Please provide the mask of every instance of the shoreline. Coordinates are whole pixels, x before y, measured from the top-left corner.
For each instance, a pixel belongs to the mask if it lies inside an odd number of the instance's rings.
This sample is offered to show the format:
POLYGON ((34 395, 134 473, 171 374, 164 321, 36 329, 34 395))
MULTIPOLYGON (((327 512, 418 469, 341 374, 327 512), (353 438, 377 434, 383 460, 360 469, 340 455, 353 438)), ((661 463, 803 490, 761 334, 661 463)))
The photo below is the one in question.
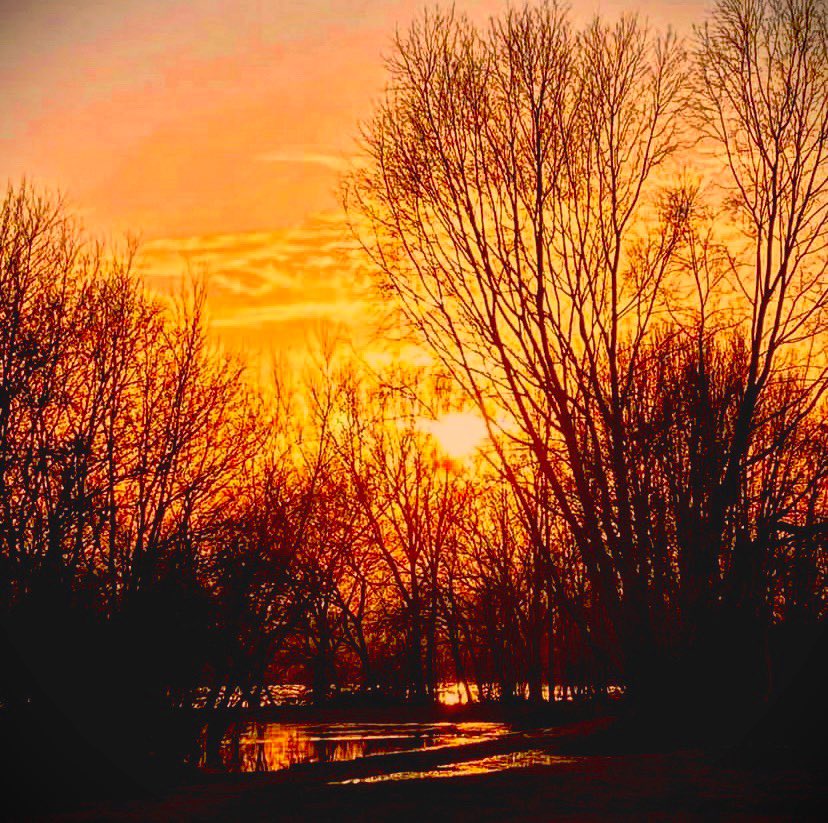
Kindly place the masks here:
POLYGON ((618 735, 614 717, 606 716, 548 727, 517 729, 489 741, 369 756, 347 761, 298 764, 275 773, 191 773, 188 779, 137 798, 94 802, 74 810, 29 819, 67 823, 89 823, 93 821, 344 820, 421 820, 433 816, 440 820, 639 819, 642 814, 671 819, 808 819, 815 810, 828 808, 826 763, 792 764, 777 756, 754 763, 735 761, 724 750, 681 747, 670 751, 614 752, 606 744, 618 735), (507 766, 479 774, 453 767, 483 761, 500 757, 507 766), (545 761, 520 755, 539 752, 548 756, 545 761))

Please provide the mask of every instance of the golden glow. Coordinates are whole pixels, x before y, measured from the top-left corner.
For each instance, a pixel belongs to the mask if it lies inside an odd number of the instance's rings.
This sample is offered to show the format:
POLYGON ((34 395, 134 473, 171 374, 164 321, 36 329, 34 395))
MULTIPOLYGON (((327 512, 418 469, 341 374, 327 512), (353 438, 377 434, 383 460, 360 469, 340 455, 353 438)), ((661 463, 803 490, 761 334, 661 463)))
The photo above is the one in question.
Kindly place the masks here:
POLYGON ((484 422, 479 415, 473 412, 452 412, 442 416, 436 420, 422 420, 421 427, 435 438, 441 450, 450 458, 454 460, 461 460, 470 456, 482 445, 487 436, 487 430, 484 422))

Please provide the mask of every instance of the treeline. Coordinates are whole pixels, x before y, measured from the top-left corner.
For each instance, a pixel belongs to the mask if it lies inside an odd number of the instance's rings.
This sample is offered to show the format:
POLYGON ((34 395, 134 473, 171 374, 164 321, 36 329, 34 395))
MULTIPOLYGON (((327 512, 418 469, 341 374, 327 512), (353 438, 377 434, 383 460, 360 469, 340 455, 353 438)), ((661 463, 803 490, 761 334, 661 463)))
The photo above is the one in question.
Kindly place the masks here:
POLYGON ((23 186, 9 191, 2 205, 2 336, 0 340, 0 579, 6 647, 2 701, 7 707, 44 699, 62 706, 106 700, 191 706, 267 705, 270 684, 306 684, 318 702, 344 689, 397 699, 435 700, 441 683, 456 682, 461 699, 542 698, 544 684, 586 694, 623 682, 623 673, 588 638, 566 603, 590 611, 584 575, 539 477, 533 517, 529 522, 497 467, 496 454, 452 462, 422 424, 459 404, 443 375, 400 365, 376 373, 325 342, 300 376, 277 373, 271 386, 252 381, 239 360, 223 353, 209 338, 202 285, 194 282, 173 299, 150 294, 133 271, 131 252, 116 255, 89 244, 61 206, 23 186))
MULTIPOLYGON (((498 436, 475 457, 451 461, 422 423, 458 407, 460 400, 443 374, 399 365, 376 373, 322 341, 314 362, 298 377, 278 373, 271 386, 253 385, 240 362, 222 353, 208 338, 203 288, 195 283, 174 300, 152 296, 131 271, 131 256, 113 257, 87 244, 60 207, 24 187, 8 192, 2 207, 2 389, 0 455, 3 615, 7 643, 2 700, 7 707, 46 700, 72 715, 77 704, 239 706, 269 705, 272 684, 305 684, 317 702, 347 690, 380 699, 434 700, 449 681, 462 700, 550 699, 550 694, 593 695, 628 682, 616 624, 596 590, 548 479, 525 447, 498 436)), ((738 675, 764 698, 771 690, 770 643, 785 630, 804 637, 818 626, 825 609, 825 521, 828 514, 828 439, 823 406, 808 402, 801 373, 793 365, 760 407, 761 420, 726 550, 710 556, 691 519, 722 470, 723 454, 748 374, 748 355, 736 334, 702 343, 688 330, 665 331, 641 353, 624 422, 635 450, 635 496, 646 523, 649 612, 657 629, 648 666, 663 668, 658 683, 680 676, 703 690, 738 675), (718 668, 694 672, 677 656, 710 601, 717 603, 718 668)))

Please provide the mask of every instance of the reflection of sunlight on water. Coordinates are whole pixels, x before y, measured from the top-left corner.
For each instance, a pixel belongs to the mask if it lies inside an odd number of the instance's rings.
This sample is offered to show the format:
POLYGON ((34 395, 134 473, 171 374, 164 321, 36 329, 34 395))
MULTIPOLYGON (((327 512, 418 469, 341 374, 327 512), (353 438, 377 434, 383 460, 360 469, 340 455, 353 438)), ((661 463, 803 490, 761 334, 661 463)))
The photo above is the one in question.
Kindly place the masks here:
MULTIPOLYGON (((499 699, 500 691, 495 683, 479 685, 471 683, 444 682, 437 686, 437 701, 446 706, 464 705, 470 702, 476 703, 499 699)), ((312 694, 308 687, 301 684, 271 684, 262 687, 259 696, 260 706, 306 705, 310 703, 312 694)), ((552 689, 551 698, 549 685, 542 685, 542 699, 546 701, 570 702, 595 693, 584 686, 555 684, 552 689)), ((248 706, 241 690, 237 688, 227 694, 224 687, 220 687, 212 697, 213 701, 225 703, 229 707, 248 706)), ((193 708, 206 708, 211 689, 205 687, 198 690, 193 702, 193 708)), ((618 685, 608 685, 598 692, 612 698, 619 697, 624 691, 623 687, 618 685)), ((526 684, 522 690, 518 690, 512 697, 529 699, 529 688, 526 684)), ((342 694, 354 693, 352 689, 343 688, 342 694)))
POLYGON ((287 724, 253 722, 232 727, 223 738, 220 750, 222 761, 229 771, 253 772, 276 771, 301 763, 326 762, 349 760, 372 755, 481 742, 494 738, 508 731, 506 724, 490 722, 452 722, 387 724, 376 723, 287 724))
POLYGON ((433 769, 421 771, 403 771, 338 781, 337 785, 419 779, 458 777, 504 771, 519 768, 559 765, 576 762, 577 758, 560 756, 539 750, 530 750, 496 755, 469 761, 439 765, 433 769))
MULTIPOLYGON (((438 702, 446 706, 464 705, 470 702, 481 702, 480 688, 475 684, 463 684, 455 682, 439 684, 437 691, 438 702)), ((550 688, 548 684, 544 684, 541 688, 541 696, 544 701, 565 702, 572 702, 585 695, 583 688, 575 686, 553 685, 550 698, 550 688)), ((623 687, 616 685, 608 685, 604 691, 609 698, 616 698, 623 694, 623 687)), ((499 695, 498 689, 491 685, 484 690, 484 695, 489 699, 497 699, 499 695)), ((522 696, 525 700, 529 698, 529 689, 528 685, 523 688, 522 696)), ((521 696, 519 691, 517 697, 521 696)))

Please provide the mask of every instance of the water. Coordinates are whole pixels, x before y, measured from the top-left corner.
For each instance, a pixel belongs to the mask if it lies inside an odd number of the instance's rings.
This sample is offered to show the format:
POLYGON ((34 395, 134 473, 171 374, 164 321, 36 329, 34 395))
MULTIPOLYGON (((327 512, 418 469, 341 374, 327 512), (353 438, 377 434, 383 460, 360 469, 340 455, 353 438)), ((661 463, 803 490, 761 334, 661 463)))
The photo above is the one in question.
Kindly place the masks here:
POLYGON ((249 722, 234 725, 227 731, 220 745, 220 756, 225 769, 232 772, 273 772, 301 763, 344 761, 374 755, 460 745, 491 740, 511 730, 506 724, 493 722, 383 723, 293 723, 249 722))
MULTIPOLYGON (((467 704, 469 700, 474 703, 482 702, 482 698, 497 699, 499 691, 495 685, 491 685, 481 694, 479 687, 474 684, 462 685, 455 682, 446 682, 438 685, 436 695, 438 703, 447 706, 467 704)), ((307 705, 312 702, 312 692, 307 686, 300 684, 271 684, 262 688, 259 697, 262 706, 284 706, 307 705)), ((555 685, 552 689, 546 684, 542 686, 543 701, 572 702, 585 694, 577 686, 555 685)), ((239 689, 232 690, 228 696, 222 687, 217 695, 219 699, 226 699, 226 705, 231 708, 247 706, 239 689)), ((199 690, 192 704, 194 708, 205 708, 210 689, 204 688, 199 690)), ((618 685, 608 685, 603 691, 608 697, 615 698, 623 694, 624 688, 618 685)), ((523 690, 523 698, 529 698, 528 685, 523 690)), ((343 693, 347 694, 349 690, 343 688, 343 693)))
POLYGON ((513 769, 545 767, 578 762, 579 758, 569 757, 553 754, 543 750, 527 750, 500 754, 472 760, 441 764, 432 769, 424 770, 399 771, 359 778, 354 778, 335 782, 341 784, 370 783, 417 779, 449 778, 500 772, 513 769))

